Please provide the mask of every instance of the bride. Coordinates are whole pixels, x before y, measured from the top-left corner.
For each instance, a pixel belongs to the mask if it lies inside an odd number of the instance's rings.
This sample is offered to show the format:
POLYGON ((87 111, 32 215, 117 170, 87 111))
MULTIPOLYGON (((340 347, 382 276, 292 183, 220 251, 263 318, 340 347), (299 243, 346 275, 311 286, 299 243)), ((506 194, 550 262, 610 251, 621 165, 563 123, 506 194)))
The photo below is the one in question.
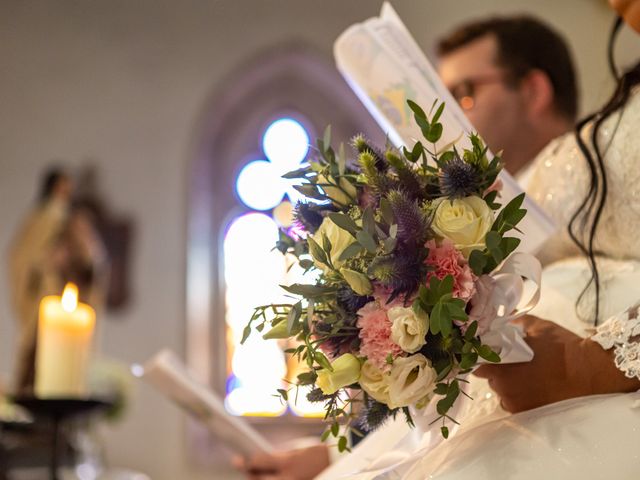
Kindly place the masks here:
MULTIPOLYGON (((620 78, 615 94, 603 109, 579 123, 576 134, 568 134, 551 143, 537 158, 528 193, 564 227, 541 252, 546 266, 543 279, 542 302, 522 323, 536 358, 530 363, 486 366, 476 371, 467 392, 476 400, 467 403, 467 410, 456 415, 463 425, 453 437, 433 448, 428 448, 430 434, 420 435, 419 428, 409 433, 402 420, 391 422, 367 438, 349 455, 319 477, 325 480, 341 478, 389 480, 460 479, 608 478, 625 479, 637 478, 640 466, 637 448, 640 442, 640 396, 634 392, 640 388, 640 281, 640 140, 635 128, 640 123, 640 63, 620 78)), ((614 7, 634 29, 640 31, 640 0, 610 0, 614 7)), ((252 478, 286 478, 255 474, 252 478)), ((318 458, 327 452, 318 448, 318 458)), ((251 471, 251 465, 244 465, 245 471, 251 471)))
MULTIPOLYGON (((412 441, 405 437, 396 445, 386 445, 393 451, 377 459, 366 472, 347 477, 355 479, 502 479, 566 478, 573 479, 600 478, 637 479, 640 466, 637 448, 640 443, 640 347, 640 166, 638 162, 640 139, 635 128, 640 124, 640 63, 620 77, 615 94, 603 109, 578 124, 576 132, 555 140, 537 157, 528 193, 565 228, 549 241, 541 255, 545 267, 541 304, 522 323, 535 356, 531 363, 484 366, 477 370, 468 391, 475 399, 466 412, 457 415, 463 425, 454 437, 429 450, 428 434, 412 441), (410 449, 416 453, 409 455, 402 452, 410 449)), ((640 1, 612 1, 632 27, 640 30, 640 1)), ((393 424, 385 429, 393 436, 393 424)))

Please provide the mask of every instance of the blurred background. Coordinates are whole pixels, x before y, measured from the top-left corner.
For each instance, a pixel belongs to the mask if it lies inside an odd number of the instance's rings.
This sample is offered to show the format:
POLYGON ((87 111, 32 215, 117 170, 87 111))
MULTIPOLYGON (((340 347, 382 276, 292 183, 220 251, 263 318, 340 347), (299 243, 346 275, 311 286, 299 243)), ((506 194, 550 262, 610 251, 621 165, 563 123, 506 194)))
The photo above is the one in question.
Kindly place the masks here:
MULTIPOLYGON (((120 296, 98 311, 97 351, 126 365, 144 361, 165 346, 185 357, 198 376, 224 395, 238 391, 227 405, 233 413, 250 413, 268 430, 271 415, 307 434, 319 430, 315 420, 298 420, 312 411, 286 413, 266 397, 251 413, 243 402, 242 375, 252 376, 251 367, 233 354, 240 326, 252 306, 273 298, 251 279, 269 271, 276 282, 286 267, 271 257, 240 258, 251 248, 248 237, 260 237, 267 246, 277 238, 277 226, 287 223, 287 204, 278 208, 289 186, 281 184, 256 196, 256 184, 273 185, 264 179, 297 164, 307 152, 306 142, 321 134, 326 122, 333 122, 339 139, 361 130, 378 139, 385 138, 335 70, 332 53, 333 41, 349 26, 379 13, 381 1, 358 0, 207 0, 156 1, 150 0, 36 1, 0 0, 0 248, 3 258, 0 280, 0 383, 9 388, 15 367, 16 323, 10 300, 6 259, 15 233, 33 205, 42 173, 54 163, 75 172, 92 172, 75 184, 103 204, 116 239, 106 242, 116 251, 120 296), (296 151, 278 152, 278 134, 303 145, 296 151)), ((602 103, 613 85, 606 64, 606 41, 613 18, 605 0, 482 0, 396 0, 391 3, 431 60, 435 39, 464 20, 495 14, 529 13, 544 19, 567 37, 577 62, 583 114, 602 103)), ((235 478, 225 461, 229 456, 163 397, 144 384, 132 381, 126 409, 119 421, 100 425, 100 435, 109 463, 143 471, 155 480, 235 478)), ((640 57, 640 42, 625 30, 616 49, 621 67, 640 57)), ((266 372, 278 379, 294 368, 265 350, 266 372)))

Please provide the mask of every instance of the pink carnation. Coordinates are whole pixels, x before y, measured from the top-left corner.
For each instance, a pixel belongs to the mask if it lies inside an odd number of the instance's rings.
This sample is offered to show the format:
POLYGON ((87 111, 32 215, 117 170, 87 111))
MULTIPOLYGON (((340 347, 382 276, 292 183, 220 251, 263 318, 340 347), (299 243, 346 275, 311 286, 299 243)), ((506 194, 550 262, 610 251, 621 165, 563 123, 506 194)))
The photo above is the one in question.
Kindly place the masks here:
POLYGON ((445 238, 439 247, 434 240, 430 240, 426 245, 429 249, 428 256, 425 263, 435 269, 427 273, 427 285, 434 274, 441 281, 446 275, 450 275, 454 278, 453 296, 461 299, 466 302, 475 294, 475 287, 474 283, 476 278, 461 252, 454 247, 453 242, 445 238))
POLYGON ((357 325, 360 330, 359 335, 361 341, 360 354, 364 356, 381 370, 386 370, 389 366, 385 360, 390 353, 393 359, 399 356, 404 352, 391 338, 391 322, 388 317, 386 310, 380 307, 376 301, 368 303, 358 311, 358 317, 357 325))

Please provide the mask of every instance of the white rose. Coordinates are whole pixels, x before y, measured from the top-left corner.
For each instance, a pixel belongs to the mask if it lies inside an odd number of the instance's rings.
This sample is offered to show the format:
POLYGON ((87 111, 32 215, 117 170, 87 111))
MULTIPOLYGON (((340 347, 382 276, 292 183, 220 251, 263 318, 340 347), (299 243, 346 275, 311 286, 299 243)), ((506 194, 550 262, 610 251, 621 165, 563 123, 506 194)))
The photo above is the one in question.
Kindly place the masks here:
POLYGON ((440 202, 436 209, 432 226, 434 231, 441 237, 450 239, 456 248, 462 251, 463 255, 468 258, 472 250, 485 248, 485 236, 490 229, 494 220, 493 211, 481 197, 471 196, 466 198, 450 200, 446 199, 440 202))
POLYGON ((388 310, 387 314, 389 319, 392 323, 391 332, 391 339, 406 352, 410 353, 414 353, 420 349, 426 342, 425 338, 428 328, 428 315, 425 313, 421 315, 417 315, 413 309, 400 306, 396 306, 388 310))
POLYGON ((359 383, 362 388, 366 393, 379 402, 386 404, 389 404, 389 381, 390 377, 369 361, 365 361, 361 369, 359 383))
POLYGON ((400 357, 395 359, 390 372, 389 389, 389 399, 388 406, 391 408, 397 408, 411 405, 411 404, 425 402, 433 393, 437 373, 432 367, 431 363, 426 357, 421 354, 417 354, 406 357, 400 357))
MULTIPOLYGON (((355 238, 347 231, 337 226, 329 217, 325 217, 320 227, 311 237, 320 247, 324 248, 323 243, 323 235, 325 235, 331 244, 331 250, 329 255, 331 262, 336 269, 339 269, 345 262, 338 259, 344 251, 351 243, 355 242, 355 238)), ((329 267, 314 256, 314 252, 310 248, 310 253, 314 260, 316 266, 326 272, 329 272, 329 267)))

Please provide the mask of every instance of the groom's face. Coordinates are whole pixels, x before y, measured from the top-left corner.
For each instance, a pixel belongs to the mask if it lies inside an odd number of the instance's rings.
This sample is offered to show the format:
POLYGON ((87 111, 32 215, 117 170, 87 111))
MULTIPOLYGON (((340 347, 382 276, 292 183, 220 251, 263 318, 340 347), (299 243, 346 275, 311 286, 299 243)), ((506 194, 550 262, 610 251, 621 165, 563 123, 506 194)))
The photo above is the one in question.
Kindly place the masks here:
POLYGON ((488 34, 447 54, 440 59, 439 72, 444 83, 460 104, 473 125, 492 151, 505 150, 505 158, 513 148, 517 148, 517 144, 514 140, 520 138, 526 117, 524 99, 518 86, 511 81, 508 70, 497 63, 497 41, 493 35, 488 34))

